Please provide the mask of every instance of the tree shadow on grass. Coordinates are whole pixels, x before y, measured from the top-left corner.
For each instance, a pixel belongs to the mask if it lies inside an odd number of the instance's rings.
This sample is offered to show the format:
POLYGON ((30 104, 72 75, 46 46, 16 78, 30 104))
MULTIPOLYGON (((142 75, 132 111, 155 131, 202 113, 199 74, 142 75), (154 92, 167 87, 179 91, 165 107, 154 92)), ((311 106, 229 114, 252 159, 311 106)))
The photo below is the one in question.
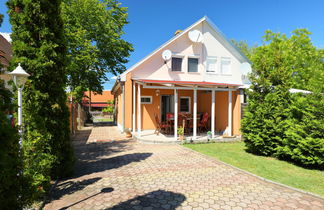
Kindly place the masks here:
POLYGON ((146 207, 150 207, 153 209, 166 209, 173 210, 180 206, 182 202, 186 201, 186 197, 182 194, 176 193, 169 191, 162 190, 158 190, 156 191, 150 192, 144 195, 138 196, 132 199, 128 200, 110 208, 105 209, 107 210, 138 209, 142 209, 146 207))
POLYGON ((117 156, 116 156, 109 158, 101 158, 103 159, 98 158, 94 160, 88 159, 78 161, 76 164, 75 176, 77 177, 94 173, 102 172, 107 170, 119 168, 134 162, 139 162, 146 159, 152 155, 152 153, 131 153, 133 154, 128 154, 117 156))

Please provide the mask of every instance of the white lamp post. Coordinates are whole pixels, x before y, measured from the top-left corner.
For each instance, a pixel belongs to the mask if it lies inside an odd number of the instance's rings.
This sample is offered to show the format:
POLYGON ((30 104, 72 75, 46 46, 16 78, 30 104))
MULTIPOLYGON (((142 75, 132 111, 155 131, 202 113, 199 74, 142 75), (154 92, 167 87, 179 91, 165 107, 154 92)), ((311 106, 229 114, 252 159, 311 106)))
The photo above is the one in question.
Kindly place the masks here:
MULTIPOLYGON (((22 127, 22 91, 25 83, 30 75, 27 73, 25 71, 21 66, 19 62, 19 64, 18 67, 13 71, 9 73, 13 78, 13 80, 18 90, 18 123, 19 133, 21 137, 22 135, 23 132, 22 127)), ((20 144, 21 142, 21 138, 20 139, 20 144)))

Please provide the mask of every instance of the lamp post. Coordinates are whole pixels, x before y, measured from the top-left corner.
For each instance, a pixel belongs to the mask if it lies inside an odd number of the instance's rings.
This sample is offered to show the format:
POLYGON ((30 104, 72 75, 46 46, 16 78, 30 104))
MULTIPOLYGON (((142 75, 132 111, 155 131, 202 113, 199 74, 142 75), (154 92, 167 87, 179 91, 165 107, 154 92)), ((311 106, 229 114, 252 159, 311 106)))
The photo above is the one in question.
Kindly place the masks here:
POLYGON ((25 70, 21 67, 20 62, 17 68, 13 71, 8 74, 11 75, 16 86, 18 90, 18 126, 20 137, 20 145, 22 142, 22 136, 23 132, 22 125, 22 91, 25 83, 30 75, 27 72, 26 74, 25 70))

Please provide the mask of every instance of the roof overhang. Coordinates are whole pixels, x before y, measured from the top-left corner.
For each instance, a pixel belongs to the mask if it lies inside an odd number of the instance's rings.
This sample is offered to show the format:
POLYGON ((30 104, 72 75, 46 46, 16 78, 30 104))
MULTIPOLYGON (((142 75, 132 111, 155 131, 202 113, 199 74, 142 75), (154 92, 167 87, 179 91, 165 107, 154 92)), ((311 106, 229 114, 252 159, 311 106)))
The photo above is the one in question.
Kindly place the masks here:
POLYGON ((201 81, 186 81, 166 80, 157 80, 141 79, 137 79, 133 81, 135 81, 140 84, 142 84, 146 86, 153 85, 158 85, 166 87, 170 87, 170 89, 174 88, 175 87, 183 87, 200 88, 198 87, 205 88, 219 88, 217 87, 224 88, 237 88, 242 85, 240 84, 220 83, 211 82, 201 81))

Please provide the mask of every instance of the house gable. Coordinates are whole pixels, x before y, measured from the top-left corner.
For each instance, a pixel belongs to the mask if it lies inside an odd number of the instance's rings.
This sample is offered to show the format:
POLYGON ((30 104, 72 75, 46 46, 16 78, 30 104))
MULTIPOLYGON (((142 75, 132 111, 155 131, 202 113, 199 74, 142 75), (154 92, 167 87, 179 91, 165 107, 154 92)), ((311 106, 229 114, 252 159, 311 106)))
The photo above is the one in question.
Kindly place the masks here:
POLYGON ((187 81, 203 81, 224 82, 232 84, 242 84, 240 69, 240 65, 244 62, 248 62, 247 58, 229 42, 207 17, 204 17, 185 30, 180 34, 176 36, 138 63, 125 72, 121 75, 122 81, 128 72, 132 71, 132 79, 157 79, 164 80, 187 81), (169 49, 174 57, 182 58, 182 67, 181 72, 172 71, 172 59, 165 63, 161 55, 163 51, 169 49), (203 36, 203 43, 192 43, 188 37, 188 32, 192 30, 198 30, 202 32, 203 36), (198 72, 188 72, 188 64, 190 58, 198 59, 198 72), (230 61, 230 74, 221 74, 220 68, 222 68, 221 63, 224 58, 230 61), (217 72, 209 73, 205 73, 210 58, 215 58, 216 62, 216 68, 217 72))

